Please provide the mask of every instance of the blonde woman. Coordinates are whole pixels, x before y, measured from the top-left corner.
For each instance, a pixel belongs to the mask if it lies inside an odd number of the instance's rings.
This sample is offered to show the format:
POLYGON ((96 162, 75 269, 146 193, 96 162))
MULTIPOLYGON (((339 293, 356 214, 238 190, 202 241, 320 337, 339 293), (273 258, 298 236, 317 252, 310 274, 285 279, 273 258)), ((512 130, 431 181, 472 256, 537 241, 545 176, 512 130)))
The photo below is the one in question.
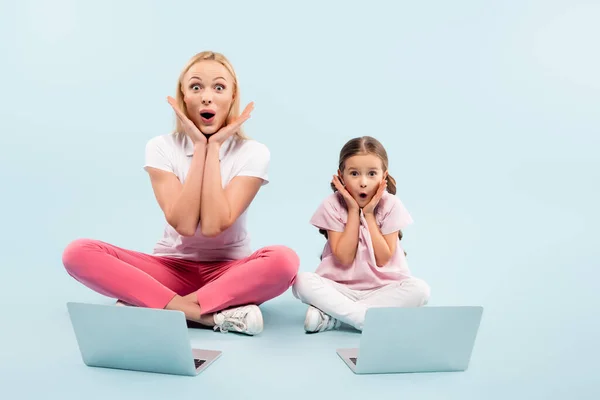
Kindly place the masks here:
POLYGON ((250 237, 246 229, 246 212, 261 186, 268 184, 269 151, 265 145, 245 136, 241 127, 249 117, 253 107, 251 102, 240 115, 240 93, 235 70, 224 55, 213 52, 201 52, 189 61, 180 74, 175 98, 167 98, 177 117, 176 132, 152 138, 147 144, 145 168, 149 176, 156 200, 165 216, 166 224, 162 237, 156 244, 151 254, 141 253, 96 240, 78 239, 69 244, 63 253, 63 263, 69 275, 93 290, 119 300, 118 304, 183 311, 187 319, 224 332, 233 331, 255 336, 263 330, 263 319, 258 305, 283 293, 293 284, 299 265, 299 259, 294 251, 284 246, 269 246, 253 252, 250 247, 250 237))

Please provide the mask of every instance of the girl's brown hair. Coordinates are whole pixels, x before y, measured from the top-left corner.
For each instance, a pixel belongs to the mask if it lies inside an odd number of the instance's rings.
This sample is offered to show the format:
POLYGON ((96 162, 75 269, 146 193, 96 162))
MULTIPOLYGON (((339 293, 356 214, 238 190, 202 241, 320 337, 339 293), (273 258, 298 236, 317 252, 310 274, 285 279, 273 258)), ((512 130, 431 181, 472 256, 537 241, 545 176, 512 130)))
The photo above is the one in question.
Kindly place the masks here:
MULTIPOLYGON (((376 139, 370 136, 364 136, 350 139, 342 148, 339 154, 339 160, 338 165, 339 171, 343 173, 346 160, 351 157, 357 155, 361 155, 372 154, 378 156, 382 162, 382 167, 384 172, 388 171, 388 156, 386 151, 382 144, 376 139)), ((396 180, 388 173, 387 178, 387 191, 391 194, 396 195, 396 180)), ((327 238, 327 231, 319 228, 319 232, 327 238)), ((332 182, 331 187, 335 193, 337 190, 332 182)), ((401 240, 403 236, 402 232, 399 230, 399 239, 401 240)))

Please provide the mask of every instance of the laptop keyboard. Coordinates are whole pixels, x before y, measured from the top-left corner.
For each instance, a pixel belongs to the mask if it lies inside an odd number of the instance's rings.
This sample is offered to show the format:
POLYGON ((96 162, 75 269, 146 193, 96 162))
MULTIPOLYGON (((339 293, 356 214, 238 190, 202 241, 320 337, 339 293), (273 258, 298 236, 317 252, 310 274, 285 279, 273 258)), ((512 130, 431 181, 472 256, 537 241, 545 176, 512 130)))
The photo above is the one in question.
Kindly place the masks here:
POLYGON ((204 364, 206 361, 207 360, 195 359, 194 358, 195 367, 197 368, 204 364))
POLYGON ((357 358, 351 357, 349 358, 351 362, 353 362, 356 366, 357 360, 357 358))

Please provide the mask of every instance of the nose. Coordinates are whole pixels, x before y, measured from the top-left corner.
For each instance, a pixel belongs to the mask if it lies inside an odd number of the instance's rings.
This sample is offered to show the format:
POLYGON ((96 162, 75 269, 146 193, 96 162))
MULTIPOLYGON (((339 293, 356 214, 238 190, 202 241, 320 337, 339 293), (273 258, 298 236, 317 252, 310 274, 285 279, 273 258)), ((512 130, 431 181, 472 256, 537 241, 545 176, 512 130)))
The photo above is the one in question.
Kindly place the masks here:
POLYGON ((203 98, 202 100, 202 104, 204 105, 208 105, 212 103, 212 100, 208 98, 203 98))
POLYGON ((360 183, 361 188, 366 188, 367 186, 366 178, 362 177, 364 178, 361 178, 360 183))

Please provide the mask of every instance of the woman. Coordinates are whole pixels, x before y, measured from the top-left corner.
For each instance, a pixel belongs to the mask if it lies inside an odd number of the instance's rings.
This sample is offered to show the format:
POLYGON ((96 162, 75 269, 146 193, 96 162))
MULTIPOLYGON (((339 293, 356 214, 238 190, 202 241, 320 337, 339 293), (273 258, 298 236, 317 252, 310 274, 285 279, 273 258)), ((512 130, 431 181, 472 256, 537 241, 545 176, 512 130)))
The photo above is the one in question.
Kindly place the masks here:
POLYGON ((78 239, 69 244, 63 253, 63 264, 72 277, 101 294, 118 299, 120 304, 183 311, 188 320, 226 332, 230 330, 250 335, 259 334, 263 328, 263 319, 258 305, 283 293, 292 285, 299 267, 299 260, 295 252, 285 246, 270 246, 251 252, 246 225, 246 211, 260 188, 268 182, 269 151, 266 146, 245 136, 240 126, 251 116, 252 102, 240 116, 240 96, 236 74, 230 63, 221 53, 203 52, 193 57, 181 72, 178 82, 176 98, 167 98, 177 117, 176 132, 151 139, 147 144, 145 169, 149 175, 156 199, 166 219, 165 232, 150 255, 118 247, 98 240, 78 239))

